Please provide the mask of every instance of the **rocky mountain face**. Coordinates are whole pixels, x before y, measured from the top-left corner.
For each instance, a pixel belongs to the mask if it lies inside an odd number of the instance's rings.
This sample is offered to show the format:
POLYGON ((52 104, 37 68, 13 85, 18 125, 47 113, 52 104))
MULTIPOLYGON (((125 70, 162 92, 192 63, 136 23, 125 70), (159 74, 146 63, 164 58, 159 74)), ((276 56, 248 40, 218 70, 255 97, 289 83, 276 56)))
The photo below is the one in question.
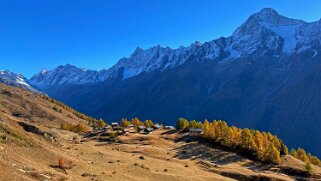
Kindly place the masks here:
POLYGON ((136 76, 144 72, 158 71, 174 68, 191 61, 197 62, 212 61, 223 62, 253 56, 257 56, 270 55, 274 57, 297 55, 303 53, 309 52, 312 56, 316 56, 320 47, 321 32, 321 20, 315 22, 309 23, 299 20, 291 19, 278 14, 275 10, 267 8, 251 16, 234 32, 232 36, 225 38, 223 37, 203 44, 196 42, 187 47, 182 47, 175 49, 167 47, 156 46, 146 50, 144 50, 138 47, 129 58, 122 58, 114 66, 107 70, 100 71, 81 69, 71 65, 59 66, 53 70, 47 71, 45 69, 30 79, 31 84, 41 87, 48 87, 56 85, 69 84, 89 84, 96 83, 115 78, 119 78, 124 79, 136 76))
POLYGON ((23 88, 32 92, 39 93, 41 93, 32 87, 27 83, 27 79, 22 75, 20 74, 16 74, 12 72, 8 71, 0 70, 0 83, 3 83, 12 86, 19 87, 23 88))
POLYGON ((279 14, 275 10, 266 8, 251 16, 230 36, 203 43, 196 42, 189 46, 173 49, 166 47, 156 46, 146 50, 137 48, 130 57, 120 59, 118 63, 109 69, 98 71, 81 69, 71 65, 60 66, 50 71, 43 70, 29 80, 30 84, 37 88, 79 110, 95 117, 102 117, 109 121, 118 120, 123 117, 131 118, 137 116, 143 119, 150 119, 174 125, 179 117, 202 120, 206 118, 211 119, 226 119, 229 123, 242 127, 247 127, 269 131, 278 135, 291 147, 302 145, 308 150, 320 156, 321 144, 320 135, 321 123, 319 119, 321 115, 321 95, 319 91, 321 87, 321 54, 321 20, 310 23, 285 17, 279 14))

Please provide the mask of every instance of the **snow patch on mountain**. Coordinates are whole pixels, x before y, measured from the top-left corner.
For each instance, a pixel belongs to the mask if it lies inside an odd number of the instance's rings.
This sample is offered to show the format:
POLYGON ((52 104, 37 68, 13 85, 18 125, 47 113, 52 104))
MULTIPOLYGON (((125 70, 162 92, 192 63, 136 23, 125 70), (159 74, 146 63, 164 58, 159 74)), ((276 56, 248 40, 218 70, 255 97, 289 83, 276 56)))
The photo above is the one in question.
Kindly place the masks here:
POLYGON ((186 47, 182 46, 176 49, 166 47, 156 46, 145 50, 139 47, 128 57, 120 59, 115 65, 106 70, 97 71, 78 68, 72 65, 67 64, 48 71, 44 69, 39 73, 31 78, 30 83, 39 87, 49 87, 54 85, 73 84, 89 84, 106 81, 116 78, 125 79, 136 76, 144 72, 161 71, 179 66, 188 61, 212 61, 225 62, 244 58, 250 56, 263 56, 268 53, 274 57, 289 56, 307 51, 314 52, 313 56, 317 56, 317 53, 321 46, 321 20, 316 22, 308 23, 301 20, 292 19, 281 15, 271 8, 265 8, 260 11, 252 15, 238 28, 234 32, 230 37, 224 38, 224 37, 207 42, 202 43, 197 41, 186 47))
POLYGON ((123 79, 129 78, 139 74, 142 72, 142 69, 128 68, 124 70, 123 75, 123 79))
POLYGON ((27 83, 27 79, 22 75, 20 74, 16 74, 12 72, 8 71, 5 71, 1 70, 0 73, 0 82, 11 86, 14 86, 23 88, 32 92, 41 93, 35 89, 27 83))
POLYGON ((16 82, 19 84, 29 86, 31 85, 27 84, 25 80, 20 76, 19 75, 16 79, 16 82))
POLYGON ((265 22, 261 22, 259 23, 271 30, 278 35, 280 35, 284 40, 283 48, 283 52, 290 54, 294 53, 296 49, 297 43, 297 37, 296 37, 298 29, 302 24, 296 25, 290 25, 278 26, 265 22))

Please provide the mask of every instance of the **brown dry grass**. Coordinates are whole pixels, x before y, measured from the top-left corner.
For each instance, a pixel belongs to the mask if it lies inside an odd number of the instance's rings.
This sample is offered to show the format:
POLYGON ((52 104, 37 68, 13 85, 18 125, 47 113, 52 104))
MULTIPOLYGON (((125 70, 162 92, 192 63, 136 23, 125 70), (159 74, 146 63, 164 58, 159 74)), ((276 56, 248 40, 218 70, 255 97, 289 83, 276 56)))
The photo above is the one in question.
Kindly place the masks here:
MULTIPOLYGON (((275 171, 274 166, 261 164, 247 159, 232 152, 225 151, 194 142, 187 143, 174 141, 179 135, 175 133, 167 134, 163 131, 157 131, 149 135, 133 134, 119 137, 120 143, 104 143, 93 141, 78 144, 72 141, 73 137, 82 137, 74 133, 57 129, 62 122, 79 123, 84 121, 75 117, 71 118, 67 112, 60 113, 52 110, 52 104, 20 90, 12 95, 1 94, 1 89, 7 86, 0 85, 0 115, 1 119, 0 124, 6 126, 8 130, 17 133, 22 140, 21 142, 0 142, 0 180, 41 180, 50 178, 50 180, 144 180, 233 180, 264 177, 276 180, 294 180, 295 178, 275 171), (40 129, 52 134, 56 137, 55 141, 48 140, 41 136, 25 131, 16 122, 22 121, 36 126, 40 129), (58 168, 58 161, 61 157, 65 160, 64 169, 58 168), (11 114, 16 111, 26 117, 16 117, 11 114)), ((302 169, 305 164, 289 156, 285 158, 283 166, 291 166, 302 169)), ((319 169, 315 169, 316 172, 321 173, 319 169)))

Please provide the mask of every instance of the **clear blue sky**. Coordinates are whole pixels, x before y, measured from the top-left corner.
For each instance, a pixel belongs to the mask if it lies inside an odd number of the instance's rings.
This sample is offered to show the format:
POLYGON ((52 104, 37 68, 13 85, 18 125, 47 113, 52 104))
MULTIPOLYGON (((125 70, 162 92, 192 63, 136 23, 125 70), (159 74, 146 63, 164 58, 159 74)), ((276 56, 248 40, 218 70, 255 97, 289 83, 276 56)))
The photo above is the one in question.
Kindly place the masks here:
POLYGON ((211 0, 109 0, 8 0, 0 2, 0 69, 9 70, 29 77, 38 72, 43 68, 51 69, 61 64, 69 63, 81 67, 100 70, 104 68, 108 68, 114 64, 122 57, 129 56, 136 47, 148 48, 155 45, 168 46, 176 48, 182 45, 189 45, 197 40, 201 42, 208 41, 223 36, 229 36, 247 17, 265 7, 270 7, 275 9, 281 14, 294 18, 302 19, 306 21, 315 21, 321 19, 321 1, 297 0, 272 0, 266 1, 242 0, 226 0, 219 2, 211 0))

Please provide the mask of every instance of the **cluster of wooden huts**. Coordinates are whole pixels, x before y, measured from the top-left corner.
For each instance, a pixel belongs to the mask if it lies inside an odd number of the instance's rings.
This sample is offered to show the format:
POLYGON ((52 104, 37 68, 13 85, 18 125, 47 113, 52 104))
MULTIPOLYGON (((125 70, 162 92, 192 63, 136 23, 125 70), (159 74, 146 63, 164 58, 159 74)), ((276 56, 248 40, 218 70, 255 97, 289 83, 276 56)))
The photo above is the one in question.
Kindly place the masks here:
POLYGON ((123 127, 118 124, 118 122, 112 122, 111 124, 101 128, 94 129, 94 132, 105 133, 110 133, 117 132, 118 135, 122 134, 124 135, 132 133, 150 134, 153 133, 154 130, 158 130, 163 129, 169 130, 176 129, 172 126, 163 126, 159 124, 156 124, 151 127, 147 128, 146 126, 137 126, 137 128, 132 124, 128 125, 127 127, 123 127))

